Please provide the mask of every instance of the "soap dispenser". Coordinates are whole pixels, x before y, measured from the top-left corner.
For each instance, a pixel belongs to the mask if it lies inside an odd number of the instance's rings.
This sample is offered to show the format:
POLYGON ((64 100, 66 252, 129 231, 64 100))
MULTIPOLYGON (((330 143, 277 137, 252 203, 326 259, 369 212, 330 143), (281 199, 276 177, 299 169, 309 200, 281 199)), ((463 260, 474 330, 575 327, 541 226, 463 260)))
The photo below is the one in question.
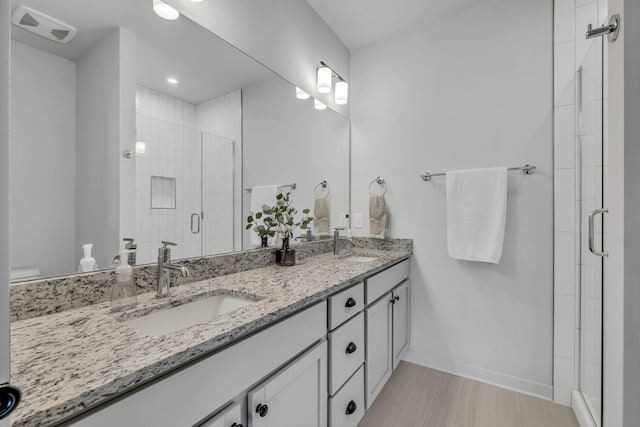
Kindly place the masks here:
POLYGON ((128 263, 129 250, 122 250, 120 254, 120 262, 115 271, 116 280, 112 288, 110 304, 110 312, 118 312, 128 310, 136 307, 138 302, 137 291, 132 279, 133 269, 128 263))
POLYGON ((89 243, 82 246, 84 254, 84 257, 80 261, 80 272, 92 272, 98 270, 95 258, 93 258, 91 253, 92 251, 93 244, 89 243))

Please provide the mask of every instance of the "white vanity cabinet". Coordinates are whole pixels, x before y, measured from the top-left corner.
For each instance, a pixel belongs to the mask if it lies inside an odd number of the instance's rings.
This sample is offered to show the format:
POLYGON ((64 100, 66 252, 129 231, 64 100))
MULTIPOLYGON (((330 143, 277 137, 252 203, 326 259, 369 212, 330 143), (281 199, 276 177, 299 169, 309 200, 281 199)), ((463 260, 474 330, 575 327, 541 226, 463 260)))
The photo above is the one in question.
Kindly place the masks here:
POLYGON ((368 306, 365 310, 366 326, 366 361, 365 366, 366 388, 366 408, 369 409, 408 348, 409 316, 409 259, 379 273, 366 280, 366 298, 368 306))
POLYGON ((198 427, 246 427, 246 409, 243 401, 232 405, 224 410, 213 418, 203 423, 198 425, 198 427))
POLYGON ((254 427, 327 427, 327 343, 324 341, 269 378, 263 383, 248 393, 249 421, 249 426, 254 427))

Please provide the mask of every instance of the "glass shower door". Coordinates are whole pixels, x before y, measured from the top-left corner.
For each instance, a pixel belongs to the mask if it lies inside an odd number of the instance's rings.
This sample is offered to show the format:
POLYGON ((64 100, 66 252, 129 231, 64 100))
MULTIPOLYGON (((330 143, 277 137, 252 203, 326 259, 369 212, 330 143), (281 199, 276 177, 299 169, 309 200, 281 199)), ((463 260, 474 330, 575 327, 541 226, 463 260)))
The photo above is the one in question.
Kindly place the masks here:
POLYGON ((603 42, 600 38, 594 41, 578 71, 578 80, 577 103, 578 108, 577 145, 577 174, 579 192, 578 197, 580 209, 580 279, 579 298, 580 304, 579 353, 579 389, 589 412, 596 426, 602 426, 602 383, 603 371, 602 367, 603 295, 603 242, 603 207, 604 153, 603 108, 604 99, 603 90, 603 42))

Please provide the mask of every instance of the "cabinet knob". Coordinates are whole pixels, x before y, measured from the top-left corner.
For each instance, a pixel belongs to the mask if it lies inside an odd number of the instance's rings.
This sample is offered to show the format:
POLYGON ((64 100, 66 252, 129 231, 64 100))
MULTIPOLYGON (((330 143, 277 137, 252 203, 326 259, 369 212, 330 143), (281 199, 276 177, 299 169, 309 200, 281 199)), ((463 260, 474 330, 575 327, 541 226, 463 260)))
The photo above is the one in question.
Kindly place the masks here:
POLYGON ((394 300, 397 301, 401 300, 400 299, 400 297, 399 296, 395 296, 394 300))
POLYGON ((234 422, 231 426, 232 427, 245 427, 241 424, 239 424, 234 422))
POLYGON ((348 415, 354 414, 357 409, 357 406, 355 402, 355 401, 352 400, 348 403, 345 414, 348 415))
POLYGON ((395 304, 396 300, 393 296, 389 302, 392 304, 395 304))
POLYGON ((345 304, 345 307, 350 308, 355 306, 356 304, 356 300, 353 298, 348 298, 348 299, 345 304))
POLYGON ((20 390, 16 387, 12 386, 8 384, 0 384, 0 420, 8 416, 18 405, 21 399, 21 394, 20 390))
POLYGON ((346 354, 350 354, 354 353, 357 349, 357 347, 355 343, 354 342, 350 342, 347 347, 346 350, 346 354))
POLYGON ((265 417, 267 414, 269 409, 268 405, 264 404, 258 404, 256 408, 256 414, 257 412, 260 416, 261 417, 265 417))

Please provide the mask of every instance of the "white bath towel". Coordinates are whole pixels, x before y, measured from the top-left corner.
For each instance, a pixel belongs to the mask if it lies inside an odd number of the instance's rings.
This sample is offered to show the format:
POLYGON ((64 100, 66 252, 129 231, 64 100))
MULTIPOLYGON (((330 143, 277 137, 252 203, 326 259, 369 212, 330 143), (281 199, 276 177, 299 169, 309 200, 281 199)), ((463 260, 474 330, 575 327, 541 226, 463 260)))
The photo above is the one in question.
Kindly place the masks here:
MULTIPOLYGON (((279 187, 278 185, 270 185, 266 186, 260 186, 252 187, 251 192, 251 199, 250 208, 252 213, 262 212, 262 206, 265 205, 272 206, 276 204, 276 197, 278 193, 279 187)), ((250 244, 260 246, 261 244, 261 239, 255 231, 251 230, 250 235, 250 244)), ((257 224, 262 224, 262 220, 257 220, 257 224)))
POLYGON ((386 201, 384 195, 377 196, 373 195, 370 195, 369 205, 370 227, 370 237, 380 239, 384 239, 387 227, 387 210, 386 201))
POLYGON ((330 236, 330 227, 329 218, 330 214, 329 209, 328 200, 327 196, 322 198, 316 198, 314 201, 313 228, 313 234, 316 236, 330 236))
POLYGON ((507 167, 498 167, 496 168, 453 171, 446 172, 447 222, 448 252, 450 257, 461 260, 493 263, 498 264, 502 256, 506 219, 507 197, 507 167))

